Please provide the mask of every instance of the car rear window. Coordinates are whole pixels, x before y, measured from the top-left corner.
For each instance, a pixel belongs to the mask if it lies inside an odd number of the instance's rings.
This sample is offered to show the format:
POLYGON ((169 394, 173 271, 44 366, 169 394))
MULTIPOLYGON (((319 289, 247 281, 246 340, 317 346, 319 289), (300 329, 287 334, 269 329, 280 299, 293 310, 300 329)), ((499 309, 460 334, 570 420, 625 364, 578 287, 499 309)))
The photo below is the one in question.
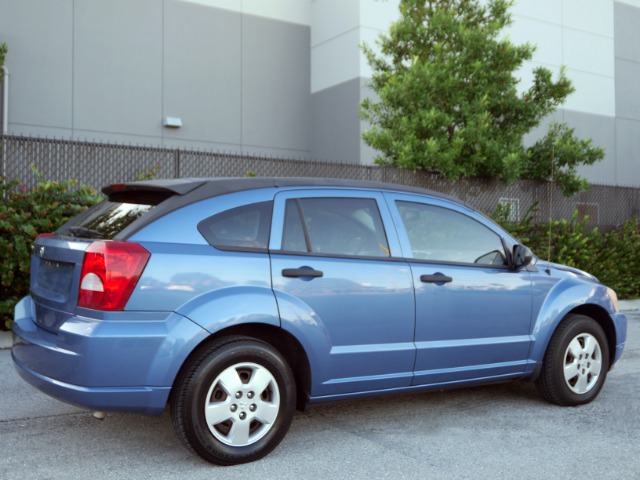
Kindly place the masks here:
POLYGON ((139 203, 130 203, 103 201, 88 210, 63 226, 58 232, 59 234, 76 237, 87 238, 113 239, 118 234, 128 226, 152 209, 154 205, 139 203))

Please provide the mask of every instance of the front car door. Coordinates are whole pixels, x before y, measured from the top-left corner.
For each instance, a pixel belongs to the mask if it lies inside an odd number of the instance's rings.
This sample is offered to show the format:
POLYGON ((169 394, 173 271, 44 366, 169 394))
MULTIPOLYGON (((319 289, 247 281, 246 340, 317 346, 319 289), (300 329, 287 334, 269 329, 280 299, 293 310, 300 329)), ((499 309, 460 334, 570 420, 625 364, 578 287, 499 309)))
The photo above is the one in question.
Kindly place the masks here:
POLYGON ((282 319, 282 327, 301 341, 309 357, 312 373, 311 397, 318 397, 407 387, 411 385, 415 357, 414 338, 414 296, 410 267, 401 257, 399 244, 387 206, 381 192, 344 189, 296 189, 276 194, 274 205, 274 214, 270 247, 273 287, 282 319))
POLYGON ((443 199, 431 198, 408 194, 385 194, 392 214, 398 226, 400 241, 404 252, 410 263, 416 294, 416 329, 415 340, 417 351, 414 385, 433 385, 484 379, 516 377, 524 373, 529 363, 532 293, 530 273, 526 270, 514 271, 507 264, 505 243, 494 225, 471 210, 443 199))

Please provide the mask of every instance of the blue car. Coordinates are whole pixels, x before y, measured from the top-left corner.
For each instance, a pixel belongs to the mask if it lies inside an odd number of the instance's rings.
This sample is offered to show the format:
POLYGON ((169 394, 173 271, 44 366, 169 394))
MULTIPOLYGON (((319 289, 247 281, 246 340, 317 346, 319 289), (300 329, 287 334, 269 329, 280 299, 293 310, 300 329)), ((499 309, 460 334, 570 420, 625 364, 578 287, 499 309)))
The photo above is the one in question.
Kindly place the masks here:
POLYGON ((273 450, 286 435, 295 410, 315 402, 527 378, 536 382, 543 397, 557 405, 579 405, 592 401, 601 391, 609 370, 621 356, 626 339, 626 318, 618 309, 616 293, 586 272, 536 259, 532 252, 486 217, 453 198, 422 189, 378 183, 320 179, 253 178, 155 180, 111 185, 102 190, 108 198, 64 225, 56 233, 39 236, 33 247, 30 294, 15 307, 13 360, 20 375, 35 387, 60 400, 95 410, 159 414, 169 407, 177 435, 188 448, 213 464, 230 465, 257 460, 273 450))

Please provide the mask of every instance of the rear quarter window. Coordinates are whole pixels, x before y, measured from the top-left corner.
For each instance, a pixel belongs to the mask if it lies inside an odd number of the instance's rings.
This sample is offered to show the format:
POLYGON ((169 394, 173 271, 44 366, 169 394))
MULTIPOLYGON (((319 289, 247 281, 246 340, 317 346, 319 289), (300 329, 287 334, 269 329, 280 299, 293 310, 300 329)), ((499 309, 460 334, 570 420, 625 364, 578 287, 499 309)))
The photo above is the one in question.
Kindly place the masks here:
POLYGON ((256 251, 267 252, 273 204, 269 201, 250 204, 224 211, 202 221, 198 225, 198 230, 210 245, 222 250, 256 251))

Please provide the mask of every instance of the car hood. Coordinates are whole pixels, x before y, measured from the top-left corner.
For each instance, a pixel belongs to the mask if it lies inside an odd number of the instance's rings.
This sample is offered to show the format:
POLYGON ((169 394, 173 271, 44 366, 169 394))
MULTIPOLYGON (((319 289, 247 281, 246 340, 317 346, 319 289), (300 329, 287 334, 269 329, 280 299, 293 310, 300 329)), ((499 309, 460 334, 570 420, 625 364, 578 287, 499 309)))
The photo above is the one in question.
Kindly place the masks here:
POLYGON ((593 275, 585 271, 576 268, 561 264, 551 262, 547 262, 541 259, 537 259, 537 266, 546 268, 549 267, 553 269, 565 272, 569 272, 579 276, 585 277, 600 283, 598 279, 593 275))

